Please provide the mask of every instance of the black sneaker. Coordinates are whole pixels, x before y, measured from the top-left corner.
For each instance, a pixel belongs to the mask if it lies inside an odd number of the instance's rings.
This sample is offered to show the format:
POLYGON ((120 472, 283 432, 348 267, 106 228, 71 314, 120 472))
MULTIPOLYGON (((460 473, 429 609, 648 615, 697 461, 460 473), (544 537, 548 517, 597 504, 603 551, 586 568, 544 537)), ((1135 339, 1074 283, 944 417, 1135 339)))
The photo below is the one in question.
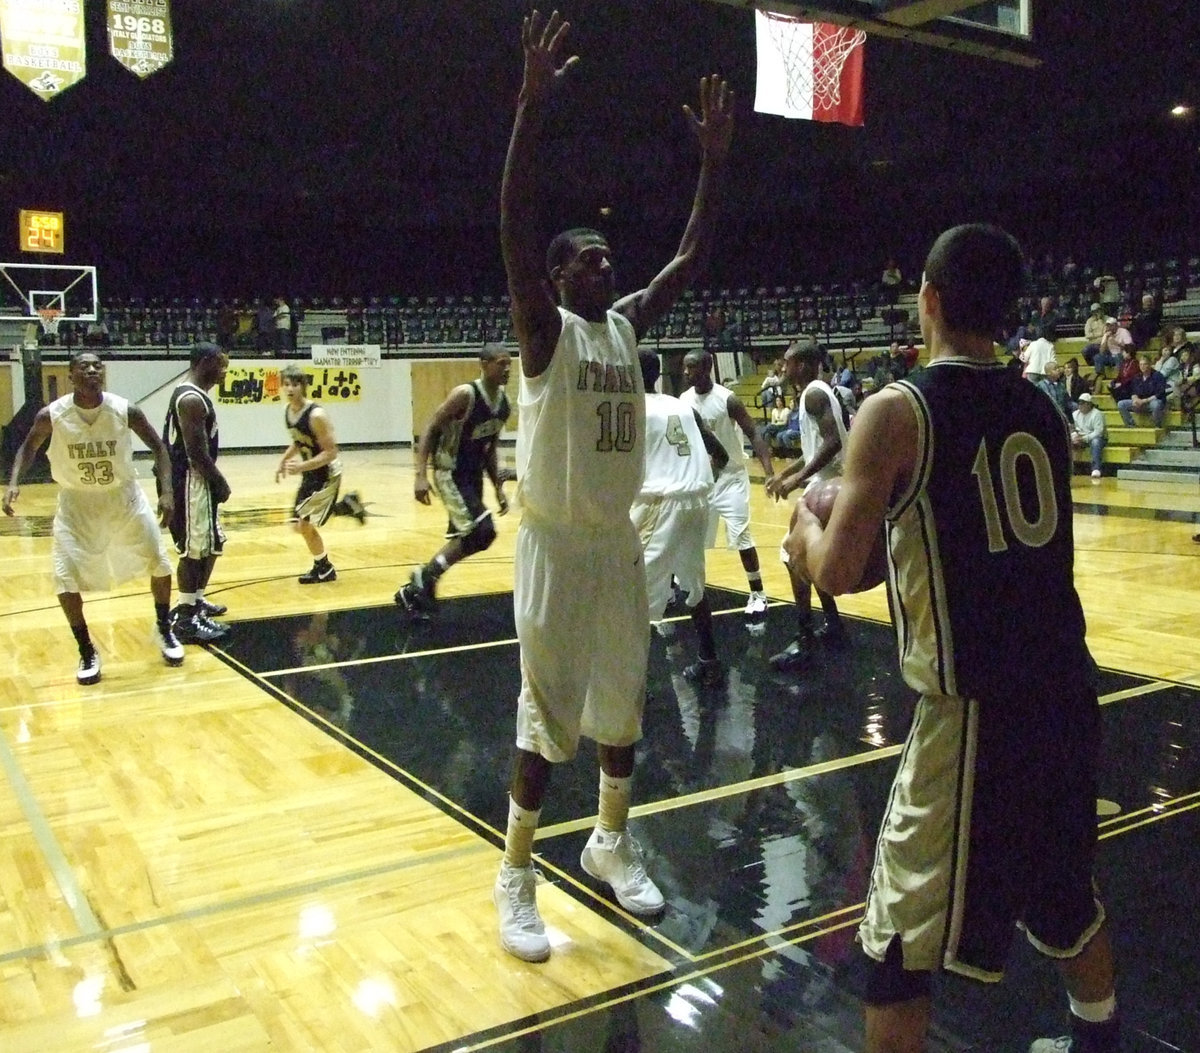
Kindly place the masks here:
POLYGON ((430 615, 435 611, 437 602, 434 590, 434 583, 426 577, 423 567, 418 567, 413 571, 409 582, 395 594, 394 601, 412 614, 430 615))
POLYGON ((841 650, 849 645, 849 636, 840 620, 831 622, 827 620, 823 625, 814 631, 813 635, 814 639, 826 647, 835 650, 841 650))
POLYGON ((181 617, 176 619, 172 625, 172 630, 177 641, 184 644, 207 644, 217 642, 229 634, 228 628, 212 621, 194 612, 190 617, 181 617))
POLYGON ((772 656, 769 660, 769 664, 772 670, 786 673, 799 671, 806 668, 811 664, 813 646, 811 636, 797 636, 788 646, 785 650, 772 656))
POLYGON ((332 564, 327 561, 322 565, 316 562, 309 571, 298 578, 299 583, 305 585, 310 584, 331 582, 336 580, 337 576, 336 571, 332 564))
POLYGON ((76 675, 78 685, 92 685, 98 683, 101 679, 101 660, 97 651, 93 647, 88 653, 81 652, 80 659, 76 675))
POLYGON ((715 658, 711 659, 698 658, 697 661, 684 668, 681 675, 686 679, 702 687, 719 687, 725 682, 726 672, 724 665, 720 660, 715 658))
POLYGON ((338 503, 343 514, 354 518, 361 524, 365 523, 367 514, 359 496, 357 492, 350 492, 338 503))
POLYGON ((197 601, 197 609, 204 615, 209 618, 219 617, 227 613, 228 609, 226 605, 211 602, 201 596, 197 601))
POLYGON ((169 624, 160 624, 156 623, 153 629, 153 640, 158 647, 167 665, 174 667, 182 665, 184 658, 184 651, 172 628, 169 624))

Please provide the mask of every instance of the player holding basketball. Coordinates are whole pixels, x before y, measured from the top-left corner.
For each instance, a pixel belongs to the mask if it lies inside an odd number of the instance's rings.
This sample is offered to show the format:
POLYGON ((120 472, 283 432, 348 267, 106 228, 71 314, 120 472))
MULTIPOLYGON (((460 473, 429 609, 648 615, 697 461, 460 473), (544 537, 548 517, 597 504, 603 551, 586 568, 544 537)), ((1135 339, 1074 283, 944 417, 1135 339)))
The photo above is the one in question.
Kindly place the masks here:
POLYGON ((214 404, 207 392, 224 378, 228 365, 228 355, 214 342, 198 342, 191 351, 189 373, 171 394, 163 432, 170 459, 174 512, 168 525, 180 558, 177 565, 179 604, 173 612, 175 632, 183 643, 209 643, 227 636, 229 627, 211 620, 211 616, 224 613, 225 607, 204 601, 203 593, 226 538, 219 520, 218 506, 229 498, 230 488, 216 464, 219 442, 214 404))
POLYGON ((860 941, 872 962, 866 1018, 868 1052, 924 1050, 930 1015, 929 975, 940 967, 983 981, 1000 980, 1014 922, 1020 922, 1037 950, 1055 960, 1070 995, 1072 1037, 1034 1042, 1033 1052, 1111 1053, 1118 1048, 1113 962, 1104 909, 1094 897, 1095 811, 1100 730, 1094 666, 1085 644, 1084 616, 1073 583, 1071 449, 1066 425, 1054 404, 995 358, 993 338, 1024 288, 1024 261, 1015 240, 994 226, 966 225, 943 232, 930 250, 917 305, 930 358, 929 367, 865 400, 848 440, 842 488, 824 532, 815 516, 799 507, 792 553, 816 584, 835 595, 855 586, 884 520, 894 569, 891 597, 905 680, 921 693, 880 835, 860 941))
POLYGON ((627 829, 635 744, 640 737, 649 641, 641 547, 628 512, 643 479, 645 402, 635 343, 674 303, 695 275, 713 234, 715 185, 727 156, 733 129, 733 95, 719 76, 701 79, 699 116, 684 107, 701 149, 700 172, 691 215, 676 255, 646 288, 616 301, 611 249, 601 233, 575 228, 553 238, 543 264, 536 219, 536 152, 550 100, 579 58, 562 58, 568 26, 555 11, 546 21, 535 10, 523 22, 524 73, 501 188, 501 240, 521 363, 517 462, 523 517, 516 541, 514 605, 523 680, 517 706, 517 746, 503 861, 494 888, 502 947, 528 961, 546 960, 551 950, 537 906, 532 844, 553 765, 575 756, 581 734, 597 741, 601 771, 598 821, 580 861, 586 873, 610 885, 623 909, 643 915, 662 910, 664 899, 644 868, 639 847, 627 829))
POLYGON ((765 617, 767 605, 758 556, 749 527, 750 482, 743 446, 742 435, 748 439, 768 478, 774 473, 769 446, 741 401, 730 389, 714 382, 712 354, 702 351, 694 351, 685 356, 683 368, 686 387, 680 396, 681 401, 698 412, 705 425, 716 435, 728 453, 728 464, 718 473, 710 498, 710 544, 715 539, 716 519, 724 519, 729 546, 737 549, 748 580, 750 594, 745 611, 746 617, 761 625, 765 617))
MULTIPOLYGON (((784 355, 785 378, 792 387, 801 392, 799 425, 802 456, 766 482, 767 493, 779 500, 801 487, 840 475, 847 431, 841 405, 830 385, 820 378, 824 352, 811 336, 804 335, 792 342, 784 355)), ((770 666, 777 671, 791 673, 811 664, 814 643, 818 641, 830 647, 845 646, 846 633, 834 598, 820 589, 816 590, 825 618, 824 624, 814 632, 812 625, 812 586, 805 575, 793 573, 788 565, 797 615, 797 635, 784 651, 771 657, 770 666)), ((783 559, 788 564, 788 554, 784 548, 783 559)))
POLYGON ((661 620, 672 595, 673 580, 684 595, 698 643, 698 660, 683 669, 683 677, 710 688, 722 684, 726 672, 716 653, 711 608, 705 590, 705 549, 708 521, 708 497, 712 488, 714 469, 718 471, 728 462, 728 454, 716 436, 703 425, 698 413, 673 396, 654 392, 661 370, 658 354, 643 350, 639 355, 646 400, 645 477, 630 514, 643 546, 650 622, 661 620))
POLYGON ((487 549, 497 537, 491 512, 483 502, 483 477, 485 473, 493 484, 500 516, 509 510, 497 461, 497 443, 511 412, 505 389, 511 366, 511 354, 499 344, 488 343, 480 350, 480 377, 476 381, 456 386, 436 410, 423 430, 417 452, 414 497, 420 504, 431 504, 431 489, 436 488, 449 517, 445 546, 426 564, 416 569, 408 582, 394 596, 395 602, 414 614, 426 614, 434 607, 436 583, 445 571, 464 558, 487 549), (431 457, 434 465, 434 486, 430 485, 426 469, 431 457))
POLYGON ((75 354, 68 369, 73 391, 39 410, 14 459, 9 485, 3 497, 3 513, 12 517, 21 475, 48 438, 51 475, 60 488, 53 524, 52 562, 57 596, 80 651, 77 682, 87 686, 101 680, 101 659, 92 641, 82 607, 82 590, 105 590, 148 571, 155 610, 154 639, 168 665, 179 666, 185 655, 169 623, 171 569, 156 517, 139 484, 133 462, 132 435, 137 435, 152 453, 160 491, 158 513, 165 525, 173 511, 169 487, 170 467, 164 444, 139 407, 104 389, 105 369, 99 357, 90 351, 75 354))
POLYGON ((276 483, 285 476, 299 474, 301 478, 293 507, 293 524, 303 538, 314 561, 312 568, 298 578, 300 585, 333 582, 337 576, 318 529, 334 514, 352 515, 362 523, 366 515, 356 493, 348 493, 343 501, 338 500, 342 474, 342 466, 334 428, 327 413, 307 396, 310 377, 299 366, 289 365, 279 373, 286 402, 284 422, 292 441, 284 453, 275 474, 276 483))

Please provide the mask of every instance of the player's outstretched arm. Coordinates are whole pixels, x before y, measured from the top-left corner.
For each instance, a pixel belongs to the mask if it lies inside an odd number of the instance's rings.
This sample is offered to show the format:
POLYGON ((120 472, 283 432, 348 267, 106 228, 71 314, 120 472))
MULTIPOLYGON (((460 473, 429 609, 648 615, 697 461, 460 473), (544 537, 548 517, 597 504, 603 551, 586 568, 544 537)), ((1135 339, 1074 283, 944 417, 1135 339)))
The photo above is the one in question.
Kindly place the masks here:
POLYGON ((701 163, 691 214, 676 255, 651 282, 648 287, 619 301, 614 307, 629 318, 639 339, 661 318, 666 314, 697 275, 707 256, 713 238, 721 178, 732 140, 734 121, 734 93, 723 78, 715 74, 701 78, 699 90, 699 116, 687 104, 682 108, 696 135, 701 151, 701 163))
POLYGON ((774 474, 773 462, 770 447, 757 425, 740 399, 732 394, 727 401, 727 410, 731 418, 747 437, 764 470, 767 479, 774 474))
POLYGON ((44 407, 35 415, 33 424, 15 455, 8 486, 4 494, 2 508, 5 515, 11 516, 15 514, 13 506, 19 495, 19 484, 20 476, 50 436, 52 428, 48 408, 44 407))
POLYGON ((128 413, 128 420, 130 428, 148 448, 153 456, 158 495, 158 510, 160 525, 165 526, 169 523, 174 511, 174 501, 169 454, 165 444, 140 408, 131 404, 128 413))
POLYGON ((562 58, 569 23, 563 22, 556 10, 545 23, 536 9, 524 19, 521 36, 524 53, 524 74, 502 179, 500 228, 502 253, 509 287, 511 317, 519 346, 522 371, 528 377, 537 377, 549 366, 561 329, 561 320, 542 262, 543 245, 537 222, 537 147, 549 100, 578 57, 562 58))

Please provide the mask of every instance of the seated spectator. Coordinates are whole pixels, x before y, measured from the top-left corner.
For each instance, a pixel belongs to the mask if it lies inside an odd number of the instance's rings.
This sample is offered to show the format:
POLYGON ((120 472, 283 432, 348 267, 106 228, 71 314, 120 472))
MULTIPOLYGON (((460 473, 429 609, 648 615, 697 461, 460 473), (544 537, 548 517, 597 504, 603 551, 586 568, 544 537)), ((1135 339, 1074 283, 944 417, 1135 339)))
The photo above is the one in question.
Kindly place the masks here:
POLYGON ((907 361, 898 341, 894 341, 890 344, 887 367, 894 380, 902 379, 908 375, 907 361))
POLYGON ((1065 383, 1063 379, 1063 371, 1056 361, 1050 360, 1044 365, 1044 374, 1036 385, 1048 395, 1065 418, 1070 419, 1073 410, 1070 404, 1065 383))
POLYGON ((1133 340, 1128 330, 1120 326, 1116 318, 1110 316, 1105 318, 1104 330, 1094 349, 1089 345, 1081 349, 1085 361, 1095 369, 1098 375, 1108 368, 1121 365, 1122 350, 1127 347, 1136 350, 1133 340))
POLYGON ((1151 293, 1145 293, 1141 299, 1141 309, 1131 321, 1129 331, 1135 346, 1139 351, 1146 349, 1159 334, 1162 323, 1162 307, 1157 304, 1155 296, 1151 293))
POLYGON ((1084 391, 1079 398, 1078 407, 1072 415, 1071 444, 1076 447, 1089 446, 1091 454, 1091 477, 1098 480, 1101 476, 1102 453, 1107 441, 1106 424, 1103 413, 1094 406, 1091 394, 1084 391))
POLYGON ((1181 366, 1179 388, 1180 407, 1185 415, 1191 416, 1200 404, 1200 354, 1191 343, 1187 343, 1177 350, 1181 366))
POLYGON ((1099 342, 1104 332, 1106 316, 1104 310, 1098 302, 1093 302, 1090 307, 1090 313, 1084 322, 1083 333, 1085 344, 1083 349, 1085 361, 1091 364, 1091 360, 1098 348, 1099 342), (1092 351, 1088 354, 1089 347, 1092 351))
POLYGON ((1039 310, 1037 315, 1032 321, 1037 327, 1041 337, 1053 343, 1057 340, 1057 330, 1060 323, 1059 317, 1055 307, 1053 298, 1049 296, 1043 296, 1039 302, 1039 310))
POLYGON ((1116 376, 1109 385, 1109 393, 1115 401, 1127 397, 1132 382, 1140 373, 1136 354, 1131 344, 1122 348, 1116 376))
POLYGON ((1165 377, 1154 368, 1149 355, 1138 355, 1139 375, 1130 382, 1127 396, 1117 402, 1117 408, 1125 425, 1129 427, 1135 427, 1132 413, 1150 413, 1155 428, 1162 427, 1165 412, 1167 390, 1165 377))
POLYGON ((910 334, 906 345, 902 350, 907 370, 910 374, 917 367, 919 359, 919 350, 910 334))
POLYGON ((1076 358, 1072 357, 1065 362, 1063 380, 1066 387, 1071 413, 1075 410, 1081 394, 1092 391, 1092 379, 1081 376, 1078 371, 1078 362, 1076 358))
POLYGON ((766 413, 773 405, 777 397, 782 397, 784 392, 783 367, 783 359, 776 359, 760 387, 759 400, 766 413))
POLYGON ((761 429, 768 445, 775 446, 778 437, 788 426, 789 411, 784 398, 781 394, 776 396, 770 409, 769 422, 761 429))
POLYGON ((1168 399, 1174 400, 1177 395, 1181 369, 1181 364, 1173 345, 1169 343, 1164 343, 1154 364, 1155 370, 1162 374, 1166 382, 1168 399))
POLYGON ((1029 380, 1036 383, 1043 379, 1046 373, 1046 364, 1056 360, 1054 342, 1039 333, 1021 352, 1019 357, 1024 365, 1023 375, 1029 380))
POLYGON ((849 388, 853 386, 855 376, 854 371, 849 362, 844 360, 842 369, 838 371, 834 382, 837 386, 841 386, 849 388))
POLYGON ((800 419, 801 407, 801 400, 798 394, 793 400, 793 404, 787 415, 784 429, 776 434, 774 443, 775 447, 788 450, 801 449, 800 419))

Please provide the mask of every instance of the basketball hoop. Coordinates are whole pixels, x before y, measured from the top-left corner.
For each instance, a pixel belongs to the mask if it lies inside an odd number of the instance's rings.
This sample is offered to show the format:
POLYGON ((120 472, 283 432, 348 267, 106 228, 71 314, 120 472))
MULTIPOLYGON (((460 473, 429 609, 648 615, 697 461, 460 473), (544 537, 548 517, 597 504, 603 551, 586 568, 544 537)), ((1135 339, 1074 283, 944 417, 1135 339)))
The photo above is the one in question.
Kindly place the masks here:
POLYGON ((62 310, 52 307, 37 308, 37 314, 39 318, 43 335, 57 335, 62 314, 62 310))
POLYGON ((794 29, 809 20, 760 9, 761 14, 767 18, 771 37, 782 60, 786 77, 786 96, 789 106, 802 109, 810 98, 813 109, 834 109, 841 101, 840 81, 843 69, 850 55, 866 38, 864 30, 841 26, 831 33, 814 33, 811 45, 811 67, 809 63, 809 45, 794 29))

